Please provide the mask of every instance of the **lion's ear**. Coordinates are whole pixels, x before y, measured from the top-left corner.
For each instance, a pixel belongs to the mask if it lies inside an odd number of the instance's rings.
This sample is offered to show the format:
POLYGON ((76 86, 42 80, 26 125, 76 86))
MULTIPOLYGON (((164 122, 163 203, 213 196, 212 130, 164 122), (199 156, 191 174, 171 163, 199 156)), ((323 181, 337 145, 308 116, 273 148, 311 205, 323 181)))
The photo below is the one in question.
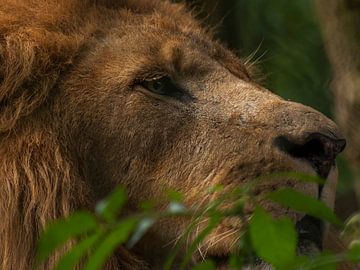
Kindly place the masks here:
POLYGON ((24 116, 29 115, 45 101, 60 75, 71 62, 79 46, 79 38, 67 35, 59 31, 49 31, 38 22, 31 22, 19 15, 19 18, 7 17, 2 13, 0 7, 0 133, 11 130, 19 119, 24 116))

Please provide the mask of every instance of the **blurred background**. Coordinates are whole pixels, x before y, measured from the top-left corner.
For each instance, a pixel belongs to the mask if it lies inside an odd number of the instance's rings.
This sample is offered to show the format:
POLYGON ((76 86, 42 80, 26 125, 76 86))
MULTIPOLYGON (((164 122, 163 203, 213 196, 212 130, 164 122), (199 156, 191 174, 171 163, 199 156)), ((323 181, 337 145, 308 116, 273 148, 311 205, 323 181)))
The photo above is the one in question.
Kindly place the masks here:
POLYGON ((315 108, 336 121, 344 132, 348 141, 347 151, 338 158, 340 177, 336 207, 336 212, 344 219, 359 209, 360 191, 360 133, 360 105, 360 0, 299 0, 295 1, 281 0, 274 1, 259 0, 188 0, 189 4, 196 10, 206 26, 215 27, 216 36, 241 57, 245 59, 249 58, 258 68, 262 84, 284 98, 302 103, 315 108))

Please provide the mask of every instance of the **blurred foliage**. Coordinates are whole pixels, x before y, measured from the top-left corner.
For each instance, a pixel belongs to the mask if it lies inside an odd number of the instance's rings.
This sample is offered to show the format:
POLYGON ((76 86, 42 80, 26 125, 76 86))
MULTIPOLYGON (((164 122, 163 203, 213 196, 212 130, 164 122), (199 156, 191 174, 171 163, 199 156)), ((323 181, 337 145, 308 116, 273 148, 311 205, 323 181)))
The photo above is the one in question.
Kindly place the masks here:
POLYGON ((232 7, 226 6, 232 9, 231 13, 225 15, 224 25, 220 29, 220 37, 243 56, 251 55, 255 51, 254 60, 258 59, 261 68, 266 76, 265 83, 268 88, 285 98, 306 104, 316 109, 331 117, 331 94, 329 90, 330 74, 330 66, 326 57, 320 33, 313 8, 313 2, 309 0, 296 1, 238 0, 232 2, 232 7), (230 36, 229 27, 233 30, 230 36), (228 29, 222 34, 225 27, 228 29), (231 16, 235 18, 226 18, 231 16))
MULTIPOLYGON (((216 199, 212 200, 202 207, 186 208, 179 196, 175 199, 169 196, 169 203, 167 209, 160 211, 155 208, 150 208, 125 216, 121 216, 121 210, 126 202, 127 197, 124 189, 118 187, 106 198, 97 204, 95 213, 77 211, 67 218, 61 219, 49 225, 39 240, 37 254, 38 263, 43 263, 50 254, 71 240, 75 244, 60 259, 55 269, 60 270, 74 269, 79 263, 84 263, 83 269, 90 270, 101 270, 109 258, 122 244, 131 249, 154 224, 161 219, 180 216, 189 220, 190 224, 182 236, 171 249, 163 267, 164 270, 177 269, 189 269, 189 265, 198 270, 210 270, 215 269, 215 263, 209 258, 195 265, 191 262, 194 254, 202 243, 226 217, 236 217, 242 220, 242 226, 238 232, 239 240, 235 244, 239 245, 239 251, 229 257, 232 269, 241 269, 250 262, 261 260, 271 265, 276 269, 300 269, 304 270, 317 269, 334 269, 339 262, 348 261, 360 262, 359 219, 359 215, 355 216, 346 224, 342 223, 336 216, 325 204, 303 194, 290 189, 283 189, 261 195, 254 195, 254 190, 259 182, 260 178, 240 188, 224 192, 220 186, 204 193, 216 193, 216 199), (259 206, 265 199, 327 221, 343 229, 344 235, 352 239, 349 249, 345 252, 334 254, 323 252, 310 256, 301 256, 297 255, 298 237, 294 223, 289 217, 274 218, 259 206), (184 246, 194 232, 198 232, 192 242, 187 245, 185 256, 179 258, 180 252, 180 246, 184 246), (245 205, 250 203, 256 209, 249 219, 245 213, 245 205), (199 231, 198 224, 206 220, 206 227, 199 231), (176 258, 181 260, 180 264, 173 266, 176 258), (234 205, 231 209, 223 206, 234 205)), ((299 181, 319 181, 311 177, 306 179, 302 175, 290 174, 299 181)), ((276 180, 283 181, 281 177, 276 180)))

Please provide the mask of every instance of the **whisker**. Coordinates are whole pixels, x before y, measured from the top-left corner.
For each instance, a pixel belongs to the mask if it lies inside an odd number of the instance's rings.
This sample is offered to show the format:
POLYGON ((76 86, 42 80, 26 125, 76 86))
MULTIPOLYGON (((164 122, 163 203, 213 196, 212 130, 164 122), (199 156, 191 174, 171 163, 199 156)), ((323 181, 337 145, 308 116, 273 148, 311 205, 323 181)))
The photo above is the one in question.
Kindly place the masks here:
POLYGON ((239 236, 235 238, 233 242, 229 245, 229 250, 232 250, 234 245, 239 241, 242 236, 243 235, 239 235, 239 236))
POLYGON ((233 231, 232 229, 229 230, 214 237, 215 239, 212 243, 206 246, 205 257, 206 255, 211 247, 212 247, 221 241, 232 235, 239 232, 238 231, 238 230, 233 231))

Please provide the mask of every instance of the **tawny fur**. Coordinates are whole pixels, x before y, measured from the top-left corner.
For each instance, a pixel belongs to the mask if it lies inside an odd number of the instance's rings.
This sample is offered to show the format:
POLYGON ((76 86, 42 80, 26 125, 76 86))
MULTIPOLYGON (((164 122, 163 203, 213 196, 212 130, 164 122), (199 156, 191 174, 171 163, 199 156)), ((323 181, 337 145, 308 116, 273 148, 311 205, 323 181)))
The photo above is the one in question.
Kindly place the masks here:
MULTIPOLYGON (((106 30, 108 12, 125 19, 131 15, 122 9, 132 8, 137 12, 151 12, 155 7, 160 6, 157 2, 118 1, 117 5, 106 1, 52 1, 0 0, 0 176, 0 213, 1 217, 0 228, 0 240, 1 244, 0 261, 0 269, 31 269, 34 265, 37 239, 46 225, 53 220, 67 215, 77 209, 85 208, 93 204, 87 185, 77 168, 76 161, 66 153, 66 145, 59 136, 56 125, 51 125, 53 118, 41 118, 37 112, 46 109, 44 103, 50 102, 52 91, 56 91, 56 85, 62 77, 76 62, 82 50, 91 43, 93 36, 106 30)), ((122 264, 127 269, 136 269, 137 265, 142 269, 147 268, 128 252, 123 250, 120 263, 108 263, 109 269, 118 269, 122 264)), ((52 270, 62 251, 54 254, 41 268, 52 270)), ((182 8, 179 4, 178 9, 169 9, 175 17, 182 8)))
MULTIPOLYGON (((129 203, 126 208, 127 213, 135 211, 141 201, 151 199, 158 200, 167 189, 174 188, 185 194, 185 203, 190 206, 211 200, 209 196, 199 198, 199 194, 214 184, 222 184, 231 189, 266 173, 289 170, 315 174, 310 165, 291 158, 273 147, 273 139, 285 133, 301 143, 307 133, 318 132, 340 136, 335 124, 311 108, 283 100, 252 81, 243 63, 231 52, 215 41, 183 5, 159 0, 144 1, 76 0, 0 0, 0 269, 29 270, 34 266, 37 239, 48 223, 82 208, 90 209, 117 184, 121 183, 129 191, 129 203), (181 102, 151 93, 137 84, 138 80, 153 78, 165 74, 177 80, 194 96, 196 102, 181 102)), ((188 222, 181 218, 159 222, 133 251, 122 248, 107 262, 106 269, 158 269, 169 250, 168 244, 176 242, 188 222)), ((205 242, 204 250, 211 255, 225 255, 232 251, 237 239, 238 223, 226 219, 205 242)), ((317 186, 285 179, 279 186, 289 186, 316 197, 317 186)), ((297 221, 299 214, 268 204, 266 208, 276 216, 285 214, 297 221)), ((70 244, 51 256, 39 269, 51 269, 70 244)), ((274 189, 274 183, 263 183, 258 189, 258 194, 274 189)))

